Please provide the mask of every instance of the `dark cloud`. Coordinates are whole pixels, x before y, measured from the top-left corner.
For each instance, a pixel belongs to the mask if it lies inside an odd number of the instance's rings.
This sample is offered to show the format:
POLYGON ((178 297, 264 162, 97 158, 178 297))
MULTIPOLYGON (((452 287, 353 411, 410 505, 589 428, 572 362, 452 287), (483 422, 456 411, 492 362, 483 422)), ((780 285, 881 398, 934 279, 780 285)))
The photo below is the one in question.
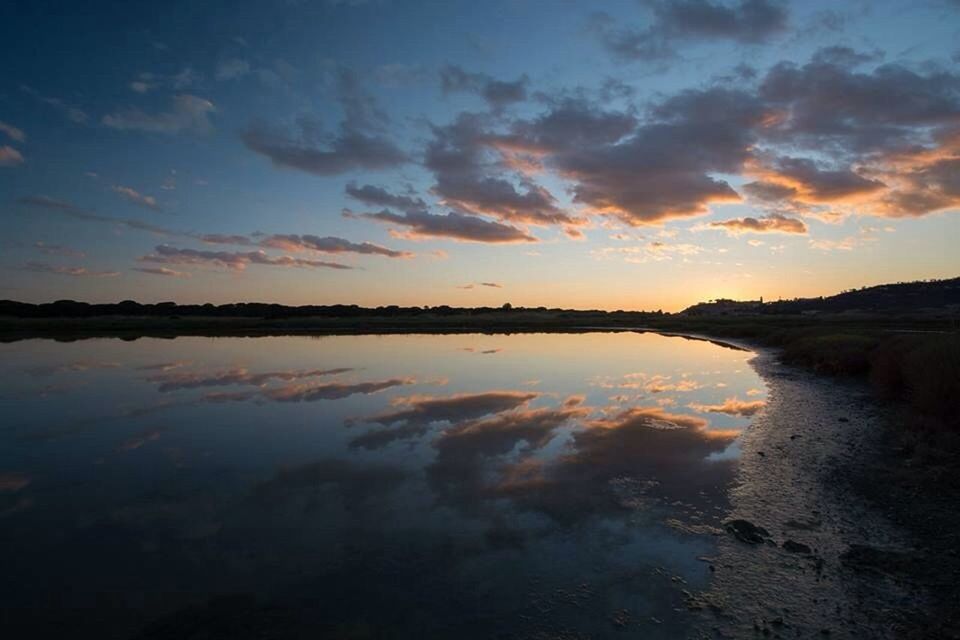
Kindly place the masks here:
MULTIPOLYGON (((381 448, 395 441, 415 438, 424 435, 431 424, 439 422, 457 423, 511 410, 526 404, 540 394, 509 391, 492 391, 473 394, 460 394, 444 397, 418 396, 396 399, 395 404, 398 408, 392 411, 363 419, 362 422, 375 423, 392 428, 372 430, 351 440, 351 446, 372 449, 381 448)), ((355 420, 350 423, 360 422, 355 420)))
POLYGON ((269 158, 275 166, 296 169, 322 176, 335 175, 360 169, 377 170, 398 166, 408 161, 408 156, 387 137, 343 129, 327 143, 312 140, 306 131, 301 130, 301 134, 295 138, 261 124, 247 129, 242 135, 243 142, 251 150, 269 158))
POLYGON ((276 402, 309 402, 341 399, 357 394, 370 395, 387 389, 416 383, 412 378, 393 378, 379 381, 352 383, 335 382, 309 385, 296 384, 249 391, 225 392, 210 392, 203 396, 203 401, 215 403, 243 401, 260 398, 276 402))
POLYGON ((499 466, 492 461, 522 446, 526 454, 543 447, 552 439, 558 429, 571 421, 587 417, 589 409, 577 406, 564 406, 555 408, 521 409, 501 413, 489 418, 464 422, 442 431, 432 443, 437 453, 435 460, 427 469, 428 482, 441 501, 455 505, 465 511, 474 511, 481 507, 481 499, 497 497, 498 487, 490 485, 489 474, 499 466))
POLYGON ((592 27, 605 47, 616 57, 625 60, 655 60, 676 56, 675 44, 680 41, 727 40, 745 44, 755 44, 764 42, 786 30, 788 25, 788 14, 782 3, 765 0, 743 0, 732 3, 713 2, 709 0, 648 0, 644 3, 652 11, 651 25, 643 30, 616 27, 612 18, 603 14, 595 17, 592 27))
POLYGON ((488 144, 493 140, 484 129, 484 118, 473 114, 463 113, 450 125, 433 128, 433 139, 429 142, 425 151, 424 166, 433 172, 436 180, 433 190, 446 204, 468 213, 493 216, 503 221, 519 222, 540 225, 565 224, 570 225, 584 222, 562 211, 551 193, 522 174, 505 172, 502 164, 490 156, 488 144))
POLYGON ((425 211, 427 207, 425 203, 421 198, 410 195, 395 195, 380 187, 369 185, 358 186, 355 182, 346 184, 345 190, 346 194, 353 198, 372 206, 395 208, 405 211, 425 211))
POLYGON ((887 174, 894 186, 881 200, 881 213, 891 217, 904 217, 924 215, 928 213, 960 208, 960 130, 943 137, 936 150, 920 152, 890 159, 887 174))
POLYGON ((394 387, 413 384, 414 380, 407 378, 393 378, 380 381, 356 383, 330 383, 310 385, 295 385, 266 390, 262 393, 264 397, 277 402, 307 402, 340 399, 357 394, 369 395, 394 387))
POLYGON ((553 105, 546 113, 532 120, 519 120, 512 125, 510 133, 493 139, 496 147, 531 153, 551 153, 570 148, 616 142, 631 132, 638 122, 634 114, 603 110, 584 100, 564 99, 553 105))
POLYGON ((739 432, 711 430, 706 420, 693 416, 666 413, 659 407, 634 407, 610 417, 587 421, 584 430, 573 431, 570 452, 551 463, 542 463, 528 459, 506 466, 502 471, 497 485, 486 489, 486 495, 513 499, 519 507, 545 513, 561 523, 573 524, 595 514, 628 512, 649 501, 705 506, 723 501, 727 483, 734 477, 732 461, 710 459, 712 455, 722 453, 736 438, 739 432))
POLYGON ((344 264, 285 256, 271 256, 262 251, 238 252, 211 251, 182 248, 177 248, 167 245, 157 245, 154 253, 142 256, 138 259, 142 262, 165 264, 196 265, 213 265, 239 271, 244 270, 249 264, 288 267, 327 268, 344 270, 354 268, 344 264))
POLYGON ((363 90, 356 75, 348 69, 338 69, 335 74, 337 98, 343 111, 343 118, 336 133, 324 134, 322 125, 310 117, 301 117, 297 123, 298 131, 292 135, 280 129, 261 123, 249 127, 241 136, 243 142, 251 150, 269 158, 275 166, 295 169, 323 176, 335 175, 356 170, 379 170, 399 166, 409 161, 409 156, 384 134, 389 118, 372 97, 363 90))
POLYGON ((751 197, 764 202, 774 202, 789 199, 796 195, 797 191, 794 187, 774 182, 757 181, 743 185, 742 189, 751 197))
POLYGON ((351 70, 347 68, 341 68, 336 71, 336 88, 338 99, 344 112, 343 129, 353 131, 383 131, 389 123, 390 119, 386 112, 380 108, 373 96, 364 90, 357 75, 351 70))
POLYGON ((527 97, 527 87, 529 80, 525 75, 513 81, 504 81, 495 79, 484 73, 469 73, 454 65, 448 65, 440 71, 441 87, 444 93, 459 92, 469 92, 478 94, 492 107, 496 109, 502 108, 509 104, 524 101, 527 97))
POLYGON ((368 242, 356 243, 337 237, 320 237, 312 235, 276 234, 265 237, 259 241, 259 245, 266 248, 274 248, 289 251, 312 251, 331 254, 352 253, 371 255, 378 255, 393 258, 408 258, 414 256, 412 252, 394 250, 368 242))
POLYGON ((773 107, 779 109, 782 117, 769 123, 764 135, 774 140, 781 139, 816 150, 847 156, 913 146, 923 137, 920 128, 956 123, 960 116, 960 76, 944 71, 934 71, 922 74, 895 64, 881 66, 870 72, 859 72, 832 61, 827 61, 821 53, 820 58, 802 66, 784 62, 774 66, 760 84, 759 95, 773 107))
POLYGON ((249 237, 243 235, 227 234, 201 234, 196 238, 207 244, 217 244, 238 245, 242 246, 255 244, 249 237))
POLYGON ((533 392, 507 391, 491 391, 482 393, 458 394, 443 397, 427 396, 415 396, 397 399, 395 403, 398 408, 392 411, 367 418, 363 421, 389 426, 401 422, 424 424, 440 421, 458 422, 497 413, 518 407, 538 397, 540 394, 533 392))
POLYGON ((763 104, 746 92, 712 87, 708 90, 683 92, 656 105, 651 110, 651 120, 625 139, 616 143, 572 149, 556 154, 549 162, 574 183, 572 190, 576 201, 589 207, 593 212, 613 215, 630 225, 657 223, 672 218, 692 216, 706 213, 711 202, 737 201, 740 197, 727 182, 713 177, 714 173, 738 174, 750 156, 750 149, 755 140, 753 129, 763 118, 765 112, 763 104))
POLYGON ((811 59, 812 63, 817 64, 825 64, 843 67, 854 67, 871 62, 879 61, 883 56, 882 52, 877 51, 868 53, 859 52, 851 48, 843 46, 828 46, 820 49, 815 52, 811 59))
POLYGON ((407 212, 401 215, 385 209, 375 213, 353 213, 348 211, 343 214, 347 217, 368 219, 405 228, 408 230, 397 233, 402 237, 410 239, 445 238, 466 242, 497 243, 538 242, 538 240, 519 228, 475 216, 452 212, 442 215, 423 212, 407 212))
POLYGON ((831 202, 853 197, 867 195, 884 189, 886 185, 880 181, 868 179, 849 169, 824 169, 812 160, 803 158, 781 157, 774 162, 772 170, 777 179, 786 181, 787 186, 797 190, 799 199, 812 202, 831 202))
MULTIPOLYGON (((355 243, 339 237, 290 234, 254 234, 254 238, 245 235, 227 234, 200 234, 181 232, 134 220, 101 215, 68 202, 44 196, 29 196, 16 200, 20 204, 57 212, 81 220, 114 224, 167 236, 194 239, 210 244, 218 244, 275 248, 291 251, 309 251, 334 254, 353 253, 368 255, 380 255, 393 258, 406 258, 414 256, 411 252, 395 250, 368 242, 355 243)), ((281 266, 327 266, 347 269, 352 267, 289 257, 271 258, 261 251, 238 253, 181 250, 181 264, 209 262, 219 262, 223 264, 275 264, 281 266)), ((176 255, 167 247, 159 258, 147 261, 158 262, 162 258, 173 265, 176 255)))
POLYGON ((189 234, 132 219, 101 215, 72 203, 42 195, 19 197, 16 202, 29 207, 51 211, 76 219, 87 221, 111 224, 136 230, 145 231, 171 237, 193 237, 189 234))
POLYGON ((710 223, 710 227, 724 230, 731 234, 750 233, 768 233, 775 232, 779 233, 802 234, 807 233, 807 225, 800 220, 777 214, 772 214, 766 217, 757 218, 747 217, 710 223))
POLYGON ((313 377, 340 375, 354 370, 350 368, 280 371, 255 373, 243 368, 237 368, 222 371, 210 372, 165 371, 161 373, 148 376, 147 380, 156 384, 159 392, 177 391, 187 389, 237 385, 263 386, 267 383, 276 380, 287 382, 313 377))

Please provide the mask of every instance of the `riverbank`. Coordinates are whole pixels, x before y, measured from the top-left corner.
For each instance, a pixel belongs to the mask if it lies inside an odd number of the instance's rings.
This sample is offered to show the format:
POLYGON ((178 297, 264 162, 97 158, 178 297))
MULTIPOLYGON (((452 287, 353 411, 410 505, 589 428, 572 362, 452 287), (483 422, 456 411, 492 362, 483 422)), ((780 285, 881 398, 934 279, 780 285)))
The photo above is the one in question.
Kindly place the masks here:
POLYGON ((871 389, 863 382, 826 378, 781 362, 779 352, 761 347, 752 364, 768 385, 767 405, 741 439, 742 455, 737 481, 731 493, 730 521, 743 520, 759 528, 754 545, 728 531, 719 540, 716 556, 709 558, 714 578, 709 591, 693 598, 691 604, 702 611, 704 637, 821 637, 857 639, 960 638, 957 616, 960 567, 956 553, 960 518, 955 510, 955 496, 915 492, 918 473, 903 456, 902 434, 892 422, 899 413, 879 404, 871 389))

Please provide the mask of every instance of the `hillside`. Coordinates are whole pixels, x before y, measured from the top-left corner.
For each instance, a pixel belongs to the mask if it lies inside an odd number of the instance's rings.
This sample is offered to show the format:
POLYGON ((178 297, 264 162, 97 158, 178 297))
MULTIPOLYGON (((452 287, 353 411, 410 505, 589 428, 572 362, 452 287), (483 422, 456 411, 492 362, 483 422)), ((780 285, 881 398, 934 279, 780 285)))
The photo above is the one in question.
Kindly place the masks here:
POLYGON ((877 313, 922 313, 928 311, 951 311, 960 312, 960 277, 950 279, 886 284, 846 291, 832 296, 813 298, 803 298, 763 303, 759 301, 718 300, 694 305, 682 311, 683 315, 734 315, 844 313, 860 312, 877 313))

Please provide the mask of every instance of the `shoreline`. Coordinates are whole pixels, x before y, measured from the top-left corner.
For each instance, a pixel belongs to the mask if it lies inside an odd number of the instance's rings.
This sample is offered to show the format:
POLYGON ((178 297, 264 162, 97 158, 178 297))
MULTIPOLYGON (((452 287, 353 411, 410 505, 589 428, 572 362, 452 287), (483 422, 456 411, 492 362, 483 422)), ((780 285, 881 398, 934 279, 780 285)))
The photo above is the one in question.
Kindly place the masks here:
POLYGON ((957 569, 938 562, 939 541, 917 536, 917 531, 905 525, 910 509, 924 512, 924 496, 908 496, 889 477, 898 462, 890 452, 891 419, 863 382, 827 378, 781 362, 777 350, 742 342, 757 355, 749 362, 768 386, 767 407, 756 415, 741 439, 742 457, 732 493, 729 520, 742 519, 767 530, 769 537, 762 544, 748 545, 726 532, 719 537, 717 555, 709 559, 714 577, 708 590, 691 603, 702 612, 704 634, 716 633, 723 637, 748 637, 759 634, 775 637, 886 638, 958 638, 954 621, 947 620, 957 588, 944 577, 957 569))

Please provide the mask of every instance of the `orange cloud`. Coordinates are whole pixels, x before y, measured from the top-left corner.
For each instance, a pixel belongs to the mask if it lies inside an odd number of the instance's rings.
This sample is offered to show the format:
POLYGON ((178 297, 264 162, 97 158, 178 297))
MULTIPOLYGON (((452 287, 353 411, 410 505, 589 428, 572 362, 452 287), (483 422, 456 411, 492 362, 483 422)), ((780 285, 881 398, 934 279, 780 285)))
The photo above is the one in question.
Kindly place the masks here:
POLYGON ((729 415, 735 415, 748 417, 754 415, 766 405, 766 402, 761 400, 747 401, 742 401, 735 397, 728 398, 721 404, 713 404, 713 405, 693 403, 687 405, 693 409, 700 412, 723 413, 729 415))

